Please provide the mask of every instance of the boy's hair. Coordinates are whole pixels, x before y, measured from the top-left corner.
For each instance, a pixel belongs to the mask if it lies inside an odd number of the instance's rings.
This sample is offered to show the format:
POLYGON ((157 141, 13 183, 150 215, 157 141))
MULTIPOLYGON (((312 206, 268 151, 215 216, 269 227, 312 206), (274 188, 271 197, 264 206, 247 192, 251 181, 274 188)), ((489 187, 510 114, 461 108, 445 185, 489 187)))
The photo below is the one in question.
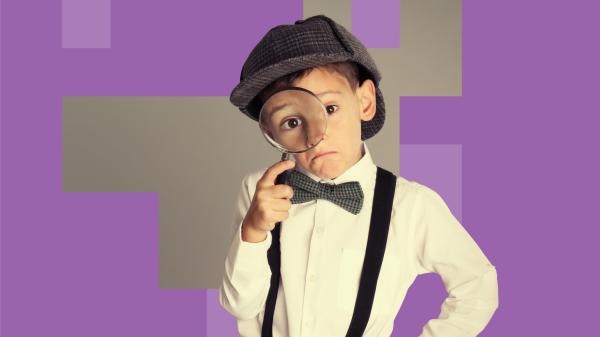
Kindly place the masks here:
POLYGON ((276 91, 280 89, 291 85, 296 81, 301 79, 309 74, 313 70, 316 68, 322 68, 328 71, 338 73, 346 79, 352 90, 354 92, 368 77, 364 69, 356 63, 351 61, 344 61, 342 62, 335 62, 322 65, 315 67, 311 67, 296 71, 278 78, 266 87, 258 94, 259 106, 260 106, 276 91))

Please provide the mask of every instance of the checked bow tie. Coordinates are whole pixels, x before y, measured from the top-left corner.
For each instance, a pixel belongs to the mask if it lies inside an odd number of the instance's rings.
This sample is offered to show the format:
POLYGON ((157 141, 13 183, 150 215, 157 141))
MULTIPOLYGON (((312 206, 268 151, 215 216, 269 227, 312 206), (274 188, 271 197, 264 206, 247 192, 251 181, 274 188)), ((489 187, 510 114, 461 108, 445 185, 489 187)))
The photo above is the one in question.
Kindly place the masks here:
POLYGON ((288 176, 288 184, 292 187, 294 192, 291 200, 292 204, 303 203, 320 198, 328 200, 345 209, 353 214, 358 214, 362 208, 364 195, 359 182, 355 181, 347 182, 337 185, 317 182, 306 175, 293 169, 288 176))

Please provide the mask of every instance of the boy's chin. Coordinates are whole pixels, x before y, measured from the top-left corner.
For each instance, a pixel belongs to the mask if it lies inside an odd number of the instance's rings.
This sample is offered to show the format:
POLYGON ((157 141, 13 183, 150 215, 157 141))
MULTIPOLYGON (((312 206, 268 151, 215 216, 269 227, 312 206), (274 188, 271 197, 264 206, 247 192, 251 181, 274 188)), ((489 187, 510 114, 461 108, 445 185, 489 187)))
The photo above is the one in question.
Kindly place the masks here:
POLYGON ((339 162, 332 160, 325 160, 319 165, 308 165, 309 167, 304 166, 298 161, 296 161, 296 165, 298 165, 303 169, 320 178, 321 179, 328 179, 333 180, 341 174, 343 170, 339 167, 339 162))
MULTIPOLYGON (((341 173, 338 167, 327 167, 327 164, 325 164, 318 170, 309 170, 310 172, 321 179, 327 179, 332 180, 339 176, 341 173)), ((335 165, 330 165, 333 166, 335 165)))

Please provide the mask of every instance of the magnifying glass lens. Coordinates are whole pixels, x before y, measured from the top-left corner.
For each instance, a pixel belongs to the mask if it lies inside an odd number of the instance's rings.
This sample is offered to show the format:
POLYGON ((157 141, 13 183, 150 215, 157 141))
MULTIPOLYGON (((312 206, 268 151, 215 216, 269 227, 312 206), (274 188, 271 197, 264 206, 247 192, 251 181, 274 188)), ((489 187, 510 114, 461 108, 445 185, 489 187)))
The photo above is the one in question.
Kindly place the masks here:
POLYGON ((266 139, 273 145, 282 151, 294 153, 302 152, 313 147, 322 140, 326 130, 327 124, 327 115, 326 108, 318 98, 308 90, 303 90, 297 87, 289 87, 291 88, 279 91, 274 94, 264 103, 259 115, 259 125, 266 139))

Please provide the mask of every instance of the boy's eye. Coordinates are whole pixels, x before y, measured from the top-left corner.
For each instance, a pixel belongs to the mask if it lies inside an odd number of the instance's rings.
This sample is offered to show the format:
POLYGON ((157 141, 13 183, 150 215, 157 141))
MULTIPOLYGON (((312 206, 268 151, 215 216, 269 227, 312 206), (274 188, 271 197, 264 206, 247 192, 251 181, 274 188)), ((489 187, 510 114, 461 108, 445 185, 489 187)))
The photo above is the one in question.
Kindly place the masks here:
POLYGON ((327 105, 326 108, 327 113, 330 114, 334 113, 336 110, 337 112, 338 106, 336 105, 327 105))
POLYGON ((285 129, 292 129, 302 124, 302 123, 301 119, 297 118, 289 118, 282 123, 282 127, 285 129))

